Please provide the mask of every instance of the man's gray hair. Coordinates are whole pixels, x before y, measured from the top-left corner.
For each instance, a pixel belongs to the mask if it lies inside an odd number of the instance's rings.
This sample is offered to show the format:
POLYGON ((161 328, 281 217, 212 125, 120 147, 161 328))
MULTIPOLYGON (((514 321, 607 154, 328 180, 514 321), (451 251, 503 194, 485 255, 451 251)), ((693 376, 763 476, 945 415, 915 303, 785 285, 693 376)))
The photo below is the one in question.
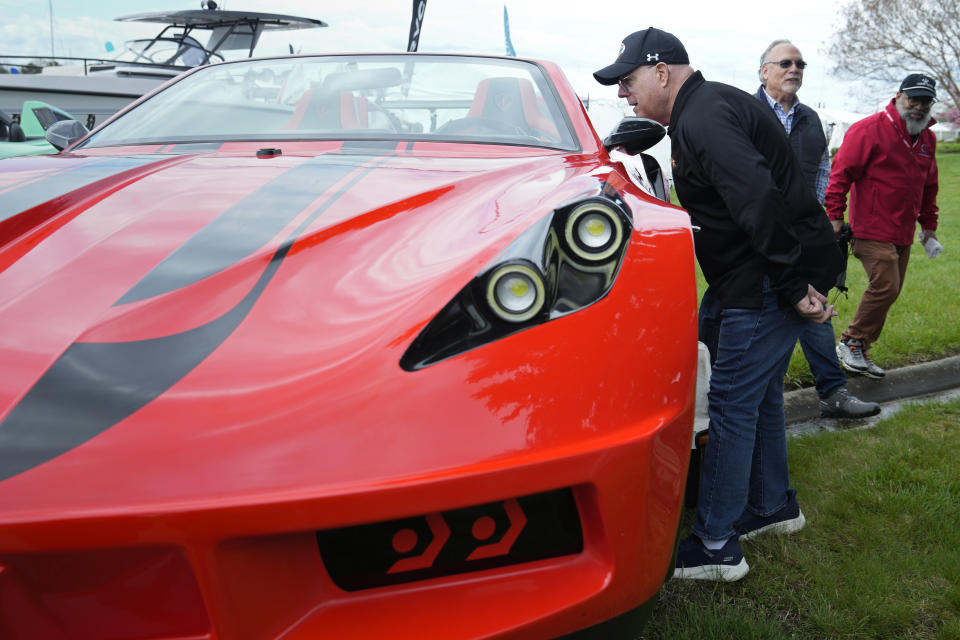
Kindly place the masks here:
POLYGON ((761 57, 760 66, 758 70, 758 76, 762 85, 765 86, 765 85, 762 73, 762 68, 764 63, 768 62, 768 58, 772 49, 779 45, 784 44, 793 45, 792 41, 785 39, 777 39, 770 43, 770 44, 764 51, 761 57))

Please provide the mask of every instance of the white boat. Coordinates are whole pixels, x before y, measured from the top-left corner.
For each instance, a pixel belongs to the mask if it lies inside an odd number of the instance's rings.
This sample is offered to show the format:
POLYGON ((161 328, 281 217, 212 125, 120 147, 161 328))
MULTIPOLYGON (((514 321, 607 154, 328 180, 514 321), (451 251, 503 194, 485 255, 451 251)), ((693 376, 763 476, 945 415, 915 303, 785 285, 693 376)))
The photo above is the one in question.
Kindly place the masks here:
MULTIPOLYGON (((0 110, 18 114, 25 100, 38 100, 53 104, 77 116, 90 128, 167 80, 193 67, 229 58, 251 57, 263 32, 326 27, 327 23, 317 19, 277 14, 212 9, 148 12, 117 17, 117 21, 164 24, 164 28, 153 38, 135 40, 125 43, 125 50, 114 60, 54 57, 42 59, 58 61, 59 65, 46 67, 38 74, 0 74, 0 110)), ((34 61, 39 56, 0 55, 7 66, 13 60, 34 61)))

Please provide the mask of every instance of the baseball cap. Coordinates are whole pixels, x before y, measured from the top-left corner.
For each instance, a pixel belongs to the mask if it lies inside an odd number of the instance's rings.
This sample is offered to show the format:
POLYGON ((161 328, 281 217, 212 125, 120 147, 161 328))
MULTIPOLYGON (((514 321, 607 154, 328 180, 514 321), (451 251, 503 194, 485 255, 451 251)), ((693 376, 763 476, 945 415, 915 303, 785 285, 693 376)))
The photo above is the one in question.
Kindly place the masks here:
POLYGON ((667 64, 689 64, 689 59, 686 51, 680 40, 670 33, 651 27, 644 30, 635 32, 627 36, 620 45, 620 51, 614 63, 594 73, 594 78, 603 85, 612 85, 617 83, 618 79, 640 65, 654 65, 661 61, 667 64))
POLYGON ((910 74, 902 81, 899 91, 910 97, 916 97, 920 96, 925 97, 936 98, 936 94, 935 90, 936 82, 934 79, 922 74, 910 74))

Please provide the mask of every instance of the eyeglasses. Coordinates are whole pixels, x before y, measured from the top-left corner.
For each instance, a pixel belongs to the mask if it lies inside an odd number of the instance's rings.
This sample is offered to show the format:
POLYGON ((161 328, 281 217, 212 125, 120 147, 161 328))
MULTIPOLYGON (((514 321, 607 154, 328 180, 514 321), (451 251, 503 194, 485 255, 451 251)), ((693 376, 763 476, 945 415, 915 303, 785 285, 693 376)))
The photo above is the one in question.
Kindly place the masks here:
POLYGON ((778 65, 783 69, 788 69, 794 64, 799 70, 803 70, 808 64, 802 59, 794 61, 795 60, 783 59, 785 60, 773 61, 768 61, 763 63, 764 65, 769 64, 774 64, 778 65))
POLYGON ((930 108, 935 101, 936 103, 936 99, 931 97, 926 96, 912 97, 907 95, 906 98, 909 105, 915 107, 930 108))
POLYGON ((636 73, 636 71, 618 80, 619 87, 624 91, 628 91, 636 73))

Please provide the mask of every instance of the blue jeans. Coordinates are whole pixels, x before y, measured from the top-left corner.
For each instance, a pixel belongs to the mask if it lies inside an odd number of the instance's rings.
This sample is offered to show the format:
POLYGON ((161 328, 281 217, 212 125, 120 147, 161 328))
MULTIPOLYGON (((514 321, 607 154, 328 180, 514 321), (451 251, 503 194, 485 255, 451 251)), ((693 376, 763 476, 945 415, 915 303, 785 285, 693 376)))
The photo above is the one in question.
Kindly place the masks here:
POLYGON ((709 436, 701 472, 697 517, 692 532, 702 539, 722 540, 734 535, 733 524, 747 508, 757 516, 772 515, 786 504, 790 487, 783 402, 783 381, 794 346, 807 321, 790 308, 780 308, 765 279, 762 308, 758 309, 722 308, 710 288, 705 292, 700 305, 700 337, 709 347, 714 361, 708 397, 709 436))
POLYGON ((800 335, 800 344, 816 383, 816 389, 819 397, 823 399, 839 388, 846 386, 847 378, 840 366, 836 353, 836 339, 832 325, 829 320, 822 324, 809 321, 805 323, 800 335))

